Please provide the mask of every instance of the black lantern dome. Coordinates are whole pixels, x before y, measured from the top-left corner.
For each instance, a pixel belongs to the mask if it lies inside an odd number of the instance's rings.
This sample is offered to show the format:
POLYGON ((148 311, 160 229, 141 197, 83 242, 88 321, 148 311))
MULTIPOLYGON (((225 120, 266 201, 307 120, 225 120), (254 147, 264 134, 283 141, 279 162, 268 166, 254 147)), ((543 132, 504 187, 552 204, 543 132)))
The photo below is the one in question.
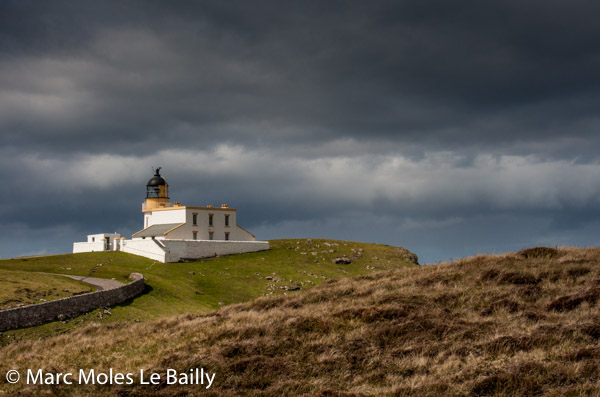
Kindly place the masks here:
POLYGON ((168 185, 165 179, 160 175, 160 171, 161 167, 158 167, 155 171, 154 177, 150 179, 147 184, 147 198, 168 198, 167 189, 168 185))

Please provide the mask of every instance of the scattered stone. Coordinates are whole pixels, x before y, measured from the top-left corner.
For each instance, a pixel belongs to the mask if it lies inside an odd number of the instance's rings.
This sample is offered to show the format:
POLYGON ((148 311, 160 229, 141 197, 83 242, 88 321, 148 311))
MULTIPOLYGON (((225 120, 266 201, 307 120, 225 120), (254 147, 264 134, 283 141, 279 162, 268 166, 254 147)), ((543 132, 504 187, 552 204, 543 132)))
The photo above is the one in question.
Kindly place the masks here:
POLYGON ((66 270, 71 270, 71 267, 67 267, 66 270))
POLYGON ((267 280, 273 280, 273 277, 272 276, 268 276, 264 278, 267 280))
POLYGON ((319 253, 315 251, 314 251, 310 253, 312 254, 311 255, 315 256, 319 253))
POLYGON ((333 262, 336 264, 349 264, 352 262, 349 258, 345 257, 337 257, 333 259, 333 262))
POLYGON ((304 252, 299 253, 302 255, 307 255, 307 253, 303 251, 304 252))
POLYGON ((191 275, 195 275, 195 272, 194 271, 190 271, 189 274, 191 275))
POLYGON ((58 320, 61 321, 65 320, 65 318, 66 318, 64 314, 59 314, 57 317, 58 320))
POLYGON ((224 302, 218 302, 219 305, 224 305, 224 302))
POLYGON ((134 321, 135 323, 139 323, 141 321, 139 319, 135 319, 134 321))
POLYGON ((418 260, 418 256, 409 252, 405 252, 403 256, 405 259, 415 264, 419 264, 418 260))

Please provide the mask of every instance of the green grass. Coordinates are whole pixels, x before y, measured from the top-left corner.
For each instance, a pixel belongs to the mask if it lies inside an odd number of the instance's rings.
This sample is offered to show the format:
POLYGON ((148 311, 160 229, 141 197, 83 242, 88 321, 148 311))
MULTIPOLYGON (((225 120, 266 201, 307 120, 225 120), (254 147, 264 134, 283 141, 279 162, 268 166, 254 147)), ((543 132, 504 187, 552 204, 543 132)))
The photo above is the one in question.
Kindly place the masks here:
POLYGON ((82 293, 90 292, 96 289, 87 284, 74 280, 65 277, 19 270, 0 269, 0 309, 12 308, 17 306, 33 304, 57 299, 82 293))
POLYGON ((102 323, 143 321, 190 313, 207 313, 221 306, 251 300, 259 296, 296 293, 288 291, 284 287, 299 286, 303 290, 328 280, 415 265, 408 259, 411 254, 403 248, 374 244, 317 239, 270 240, 271 247, 269 251, 212 258, 196 262, 174 263, 160 263, 146 258, 119 252, 100 252, 0 260, 0 271, 7 270, 11 271, 61 273, 106 278, 126 282, 129 273, 138 272, 145 276, 148 291, 143 295, 111 309, 111 316, 102 316, 98 310, 64 322, 59 321, 36 327, 5 332, 0 342, 6 343, 13 339, 43 337, 64 332, 92 322, 102 323), (333 263, 333 259, 341 256, 351 257, 352 263, 347 265, 333 263))

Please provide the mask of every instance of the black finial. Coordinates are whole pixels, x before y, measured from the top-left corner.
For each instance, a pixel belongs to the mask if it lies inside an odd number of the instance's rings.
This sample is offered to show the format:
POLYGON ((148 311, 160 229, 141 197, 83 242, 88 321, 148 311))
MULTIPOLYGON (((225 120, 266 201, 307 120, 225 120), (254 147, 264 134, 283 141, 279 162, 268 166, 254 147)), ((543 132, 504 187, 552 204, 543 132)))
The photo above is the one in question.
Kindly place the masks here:
POLYGON ((155 176, 160 176, 160 171, 162 167, 157 167, 155 171, 155 176))

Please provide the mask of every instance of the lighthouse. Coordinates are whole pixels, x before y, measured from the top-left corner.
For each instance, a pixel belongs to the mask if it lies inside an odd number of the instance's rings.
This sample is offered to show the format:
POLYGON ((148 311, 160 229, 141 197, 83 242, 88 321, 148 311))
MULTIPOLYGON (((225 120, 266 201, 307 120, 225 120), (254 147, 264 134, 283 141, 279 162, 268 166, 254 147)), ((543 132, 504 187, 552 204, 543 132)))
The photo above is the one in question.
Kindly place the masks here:
POLYGON ((168 184, 160 172, 162 167, 158 167, 146 185, 146 197, 142 205, 144 220, 143 229, 133 234, 130 240, 121 237, 118 233, 89 235, 87 242, 74 242, 73 253, 97 251, 120 251, 146 257, 161 262, 177 262, 183 260, 194 260, 219 255, 235 254, 268 250, 270 245, 267 241, 257 241, 254 235, 237 224, 237 210, 227 204, 198 206, 181 205, 178 201, 172 204, 169 200, 168 184))

